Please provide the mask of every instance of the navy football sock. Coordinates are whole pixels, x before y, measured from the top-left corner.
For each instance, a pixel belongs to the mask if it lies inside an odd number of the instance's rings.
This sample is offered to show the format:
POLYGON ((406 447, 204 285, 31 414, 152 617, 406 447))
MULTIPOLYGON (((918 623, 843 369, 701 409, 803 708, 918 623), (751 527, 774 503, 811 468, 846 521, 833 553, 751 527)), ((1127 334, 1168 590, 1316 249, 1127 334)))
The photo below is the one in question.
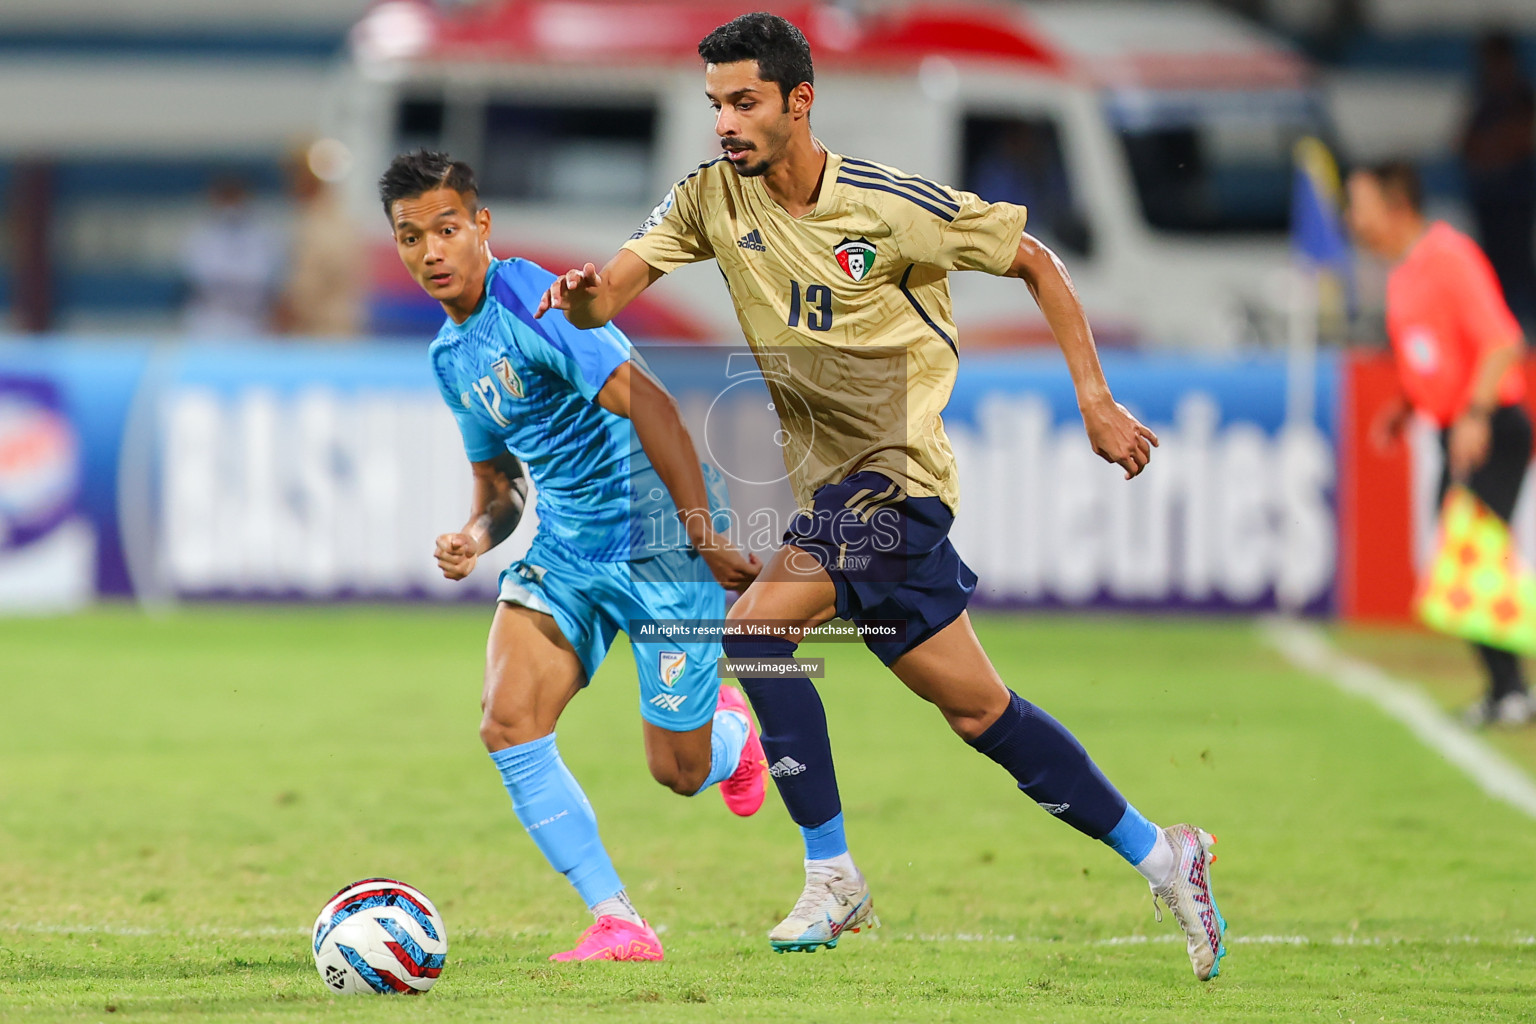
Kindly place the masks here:
POLYGON ((1094 839, 1106 839, 1126 815, 1127 802, 1096 766, 1076 738, 1051 716, 1011 691, 1011 703, 998 720, 970 744, 1005 768, 1017 781, 1019 789, 1045 809, 1094 839))
MULTIPOLYGON (((820 829, 842 814, 824 709, 818 693, 808 677, 745 678, 740 681, 758 719, 761 738, 775 784, 792 819, 806 832, 820 829)), ((728 658, 792 658, 797 645, 778 637, 747 637, 727 635, 722 645, 728 658)), ((818 835, 818 853, 826 855, 828 836, 818 835)))

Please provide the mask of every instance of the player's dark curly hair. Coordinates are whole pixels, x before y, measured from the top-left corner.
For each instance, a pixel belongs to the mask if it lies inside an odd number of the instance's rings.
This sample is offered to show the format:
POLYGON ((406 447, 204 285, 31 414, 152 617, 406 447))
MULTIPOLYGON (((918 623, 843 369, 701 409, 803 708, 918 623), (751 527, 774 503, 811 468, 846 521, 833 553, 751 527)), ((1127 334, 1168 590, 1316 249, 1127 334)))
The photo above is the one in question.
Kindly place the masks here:
POLYGON ((756 60, 761 80, 779 84, 787 111, 789 93, 802 82, 814 84, 814 73, 810 46, 801 30, 782 17, 765 11, 742 15, 714 30, 699 43, 698 54, 707 62, 717 64, 756 60))
POLYGON ((464 199, 469 212, 474 213, 478 206, 478 188, 474 171, 466 162, 455 160, 445 152, 419 149, 413 152, 397 155, 378 181, 380 198, 387 216, 391 216, 393 203, 401 199, 415 197, 439 188, 447 188, 458 192, 464 199))
POLYGON ((1415 165, 1407 159, 1395 158, 1357 168, 1363 173, 1375 179, 1383 193, 1396 198, 1405 203, 1416 213, 1423 213, 1423 187, 1419 173, 1415 165))

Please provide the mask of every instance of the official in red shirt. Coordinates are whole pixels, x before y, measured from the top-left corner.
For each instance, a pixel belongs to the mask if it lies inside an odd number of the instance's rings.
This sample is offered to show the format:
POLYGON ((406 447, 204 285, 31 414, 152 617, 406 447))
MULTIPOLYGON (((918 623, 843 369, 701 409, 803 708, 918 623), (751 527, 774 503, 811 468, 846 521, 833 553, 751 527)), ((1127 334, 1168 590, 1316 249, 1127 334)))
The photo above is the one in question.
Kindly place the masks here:
MULTIPOLYGON (((1444 222, 1427 223, 1423 215, 1421 186, 1415 169, 1404 161, 1354 171, 1348 180, 1349 224, 1361 245, 1394 264, 1387 284, 1387 326, 1404 393, 1375 423, 1375 441, 1384 448, 1397 442, 1412 412, 1430 418, 1440 427, 1445 463, 1439 490, 1442 496, 1452 480, 1465 483, 1496 514, 1509 521, 1532 455, 1532 425, 1523 407, 1526 385, 1521 360, 1525 349, 1520 326, 1508 308, 1490 262, 1474 241, 1444 222)), ((1474 644, 1488 675, 1487 697, 1467 712, 1472 724, 1525 725, 1533 719, 1533 706, 1518 658, 1511 652, 1474 644)))

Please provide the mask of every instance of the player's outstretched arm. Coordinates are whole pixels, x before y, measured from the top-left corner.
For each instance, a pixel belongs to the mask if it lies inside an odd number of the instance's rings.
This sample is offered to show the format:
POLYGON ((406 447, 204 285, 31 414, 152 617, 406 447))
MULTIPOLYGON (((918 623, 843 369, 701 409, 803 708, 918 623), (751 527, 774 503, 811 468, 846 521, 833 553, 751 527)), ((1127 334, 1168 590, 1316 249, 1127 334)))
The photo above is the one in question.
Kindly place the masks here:
POLYGON ((1102 371, 1091 329, 1067 270, 1055 253, 1026 232, 1007 276, 1022 278, 1030 289, 1062 351, 1071 374, 1084 424, 1094 450, 1099 456, 1124 468, 1128 480, 1139 474, 1150 461, 1151 449, 1159 444, 1157 436, 1114 400, 1102 371))
POLYGON ((605 409, 631 420, 641 445, 677 507, 679 518, 693 546, 700 551, 718 582, 728 590, 744 590, 757 575, 762 566, 754 555, 745 555, 714 529, 707 491, 696 450, 673 397, 633 361, 620 364, 597 395, 597 402, 605 409))
POLYGON ((590 262, 580 269, 573 269, 556 278, 541 301, 535 316, 540 318, 551 309, 563 310, 571 325, 583 329, 595 328, 606 324, 642 292, 664 274, 654 268, 628 249, 619 251, 600 272, 590 262))
POLYGON ((520 461, 508 452, 485 461, 472 462, 473 492, 470 518, 460 532, 442 534, 437 538, 435 552, 436 560, 445 577, 451 580, 462 580, 473 571, 479 555, 488 551, 510 536, 520 520, 526 503, 527 484, 520 461))

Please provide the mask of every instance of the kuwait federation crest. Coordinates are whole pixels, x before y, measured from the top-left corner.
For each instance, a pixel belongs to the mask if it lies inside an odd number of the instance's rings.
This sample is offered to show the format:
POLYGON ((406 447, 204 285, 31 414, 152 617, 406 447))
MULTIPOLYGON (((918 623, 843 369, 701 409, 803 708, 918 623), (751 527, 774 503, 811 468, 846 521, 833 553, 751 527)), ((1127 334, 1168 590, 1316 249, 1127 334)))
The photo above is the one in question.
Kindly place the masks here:
POLYGON ((523 383, 511 365, 508 357, 502 357, 493 364, 492 368, 496 376, 512 398, 519 399, 523 397, 525 393, 523 383))
POLYGON ((659 675, 664 686, 673 687, 681 676, 686 663, 686 652, 662 651, 659 655, 659 675))
POLYGON ((834 250, 837 262, 854 282, 862 281, 872 269, 876 254, 875 246, 865 238, 854 240, 845 238, 834 250))

